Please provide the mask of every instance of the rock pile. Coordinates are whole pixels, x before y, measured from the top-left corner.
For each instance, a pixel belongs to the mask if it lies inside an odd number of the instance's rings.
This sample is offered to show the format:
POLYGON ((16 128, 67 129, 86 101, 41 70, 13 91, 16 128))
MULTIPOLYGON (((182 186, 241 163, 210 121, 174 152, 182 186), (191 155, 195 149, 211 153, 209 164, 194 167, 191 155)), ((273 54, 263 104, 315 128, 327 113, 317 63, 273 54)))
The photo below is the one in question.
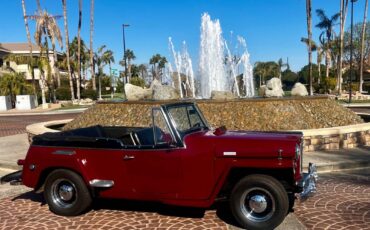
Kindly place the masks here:
MULTIPOLYGON (((224 101, 210 100, 200 100, 196 101, 201 110, 211 126, 216 127, 224 125, 231 130, 259 130, 263 131, 311 129, 333 127, 363 123, 362 119, 350 110, 325 97, 303 97, 299 98, 267 99, 244 99, 224 101)), ((151 102, 139 101, 138 102, 104 103, 99 103, 93 106, 64 127, 65 130, 82 127, 85 127, 99 124, 105 126, 148 126, 151 122, 150 111, 153 106, 157 106, 166 102, 155 101, 151 102)))

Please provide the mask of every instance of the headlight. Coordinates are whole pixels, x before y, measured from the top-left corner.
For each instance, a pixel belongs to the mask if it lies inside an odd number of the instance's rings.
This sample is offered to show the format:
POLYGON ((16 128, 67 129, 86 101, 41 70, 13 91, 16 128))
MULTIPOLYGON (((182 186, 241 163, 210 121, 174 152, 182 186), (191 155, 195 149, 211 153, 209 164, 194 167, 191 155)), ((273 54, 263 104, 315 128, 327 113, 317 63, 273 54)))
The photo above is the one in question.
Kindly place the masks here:
POLYGON ((300 173, 302 173, 303 161, 302 150, 303 152, 303 143, 299 144, 296 144, 295 155, 295 159, 301 161, 299 162, 300 164, 300 173))
POLYGON ((300 158, 301 152, 301 148, 299 144, 296 144, 295 153, 296 154, 295 157, 296 159, 300 158))

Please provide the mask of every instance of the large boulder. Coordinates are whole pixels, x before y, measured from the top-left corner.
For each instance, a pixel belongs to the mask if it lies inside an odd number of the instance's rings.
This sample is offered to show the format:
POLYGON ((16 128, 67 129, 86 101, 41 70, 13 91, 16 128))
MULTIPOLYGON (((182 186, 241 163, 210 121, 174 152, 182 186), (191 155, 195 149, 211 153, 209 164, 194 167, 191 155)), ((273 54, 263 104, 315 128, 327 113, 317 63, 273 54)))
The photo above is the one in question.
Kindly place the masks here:
POLYGON ((282 88, 282 84, 280 79, 278 78, 273 78, 269 80, 266 85, 265 88, 260 90, 261 91, 259 92, 264 94, 261 96, 268 97, 282 97, 284 96, 284 92, 282 88))
POLYGON ((262 97, 265 97, 266 89, 267 89, 266 85, 262 85, 259 89, 258 91, 258 95, 262 97))
POLYGON ((153 89, 155 85, 156 86, 162 86, 161 82, 159 80, 155 79, 151 82, 150 87, 150 89, 153 89))
POLYGON ((308 92, 305 86, 301 83, 297 82, 293 87, 291 93, 292 96, 307 96, 308 94, 308 92))
POLYGON ((153 84, 152 85, 152 98, 155 100, 175 100, 180 98, 180 95, 178 90, 172 87, 167 85, 153 84))
POLYGON ((213 90, 211 93, 211 99, 218 100, 222 100, 235 99, 235 97, 231 91, 219 91, 213 90))
POLYGON ((152 99, 152 89, 144 89, 138 86, 128 83, 126 83, 125 86, 125 91, 127 100, 132 101, 143 100, 148 99, 152 99))

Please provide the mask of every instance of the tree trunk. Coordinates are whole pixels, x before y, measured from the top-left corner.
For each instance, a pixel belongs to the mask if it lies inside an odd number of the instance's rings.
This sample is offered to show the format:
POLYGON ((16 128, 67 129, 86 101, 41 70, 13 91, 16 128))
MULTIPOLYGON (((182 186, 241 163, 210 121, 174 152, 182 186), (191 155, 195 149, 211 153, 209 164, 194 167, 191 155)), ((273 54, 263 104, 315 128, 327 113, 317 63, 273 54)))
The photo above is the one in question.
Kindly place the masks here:
MULTIPOLYGON (((45 36, 46 51, 47 61, 47 69, 48 67, 47 76, 47 81, 49 88, 49 95, 51 96, 53 96, 49 98, 51 104, 56 102, 55 87, 55 78, 54 74, 52 74, 50 62, 50 57, 48 41, 47 36, 45 36), (51 92, 51 95, 50 94, 51 92)), ((53 67, 54 69, 54 64, 53 67)))
POLYGON ((307 22, 308 40, 308 50, 309 68, 309 95, 313 95, 313 90, 312 71, 312 31, 311 22, 312 24, 311 15, 311 0, 306 0, 306 8, 307 22))
POLYGON ((25 0, 22 0, 22 5, 24 21, 26 30, 28 43, 29 49, 29 56, 28 65, 29 71, 32 77, 32 83, 33 93, 35 97, 35 100, 37 100, 36 85, 33 66, 33 54, 32 43, 29 28, 26 12, 25 4, 25 0))
POLYGON ((81 31, 82 13, 82 0, 79 0, 79 13, 78 30, 78 42, 77 63, 77 78, 76 82, 77 94, 77 99, 80 100, 80 94, 81 70, 81 37, 80 35, 81 31))
POLYGON ((330 52, 331 51, 327 50, 325 52, 325 56, 326 72, 325 77, 328 78, 329 78, 330 66, 330 52))
POLYGON ((94 0, 91 0, 90 18, 90 59, 91 71, 91 75, 93 87, 94 90, 96 90, 96 83, 94 67, 93 54, 93 39, 94 21, 94 0))
POLYGON ((69 80, 71 93, 71 99, 74 100, 75 100, 74 90, 72 77, 71 70, 70 62, 69 45, 69 39, 68 30, 67 17, 66 0, 62 0, 63 6, 64 24, 65 34, 66 52, 67 64, 69 80))
POLYGON ((57 66, 57 60, 58 62, 57 55, 57 54, 55 46, 55 41, 53 37, 52 42, 53 58, 54 59, 53 66, 54 74, 56 77, 57 82, 57 86, 60 87, 60 75, 59 70, 57 66))
POLYGON ((363 89, 363 80, 364 62, 364 58, 365 40, 366 24, 368 5, 368 0, 366 0, 365 5, 364 16, 363 20, 361 36, 362 36, 361 41, 361 47, 360 64, 360 79, 359 88, 359 92, 362 93, 363 89))
POLYGON ((339 54, 338 73, 337 86, 338 94, 341 94, 342 90, 342 79, 343 59, 344 39, 344 29, 347 12, 348 6, 348 0, 340 0, 340 39, 339 54))

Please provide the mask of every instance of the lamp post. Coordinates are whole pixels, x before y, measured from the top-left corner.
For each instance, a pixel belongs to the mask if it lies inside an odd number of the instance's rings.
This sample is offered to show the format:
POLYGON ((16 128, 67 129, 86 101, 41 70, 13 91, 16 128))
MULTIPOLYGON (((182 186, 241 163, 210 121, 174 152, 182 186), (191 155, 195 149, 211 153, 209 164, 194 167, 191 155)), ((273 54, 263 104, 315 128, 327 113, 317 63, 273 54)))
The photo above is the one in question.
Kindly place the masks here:
POLYGON ((350 40, 350 68, 349 85, 349 103, 353 102, 352 101, 352 87, 353 69, 353 8, 354 2, 358 1, 356 0, 351 0, 351 23, 350 40))
POLYGON ((126 54, 125 56, 126 52, 126 48, 125 35, 125 27, 129 27, 131 25, 127 24, 122 24, 123 34, 123 43, 124 55, 123 53, 125 68, 125 76, 127 79, 127 65, 126 54))

